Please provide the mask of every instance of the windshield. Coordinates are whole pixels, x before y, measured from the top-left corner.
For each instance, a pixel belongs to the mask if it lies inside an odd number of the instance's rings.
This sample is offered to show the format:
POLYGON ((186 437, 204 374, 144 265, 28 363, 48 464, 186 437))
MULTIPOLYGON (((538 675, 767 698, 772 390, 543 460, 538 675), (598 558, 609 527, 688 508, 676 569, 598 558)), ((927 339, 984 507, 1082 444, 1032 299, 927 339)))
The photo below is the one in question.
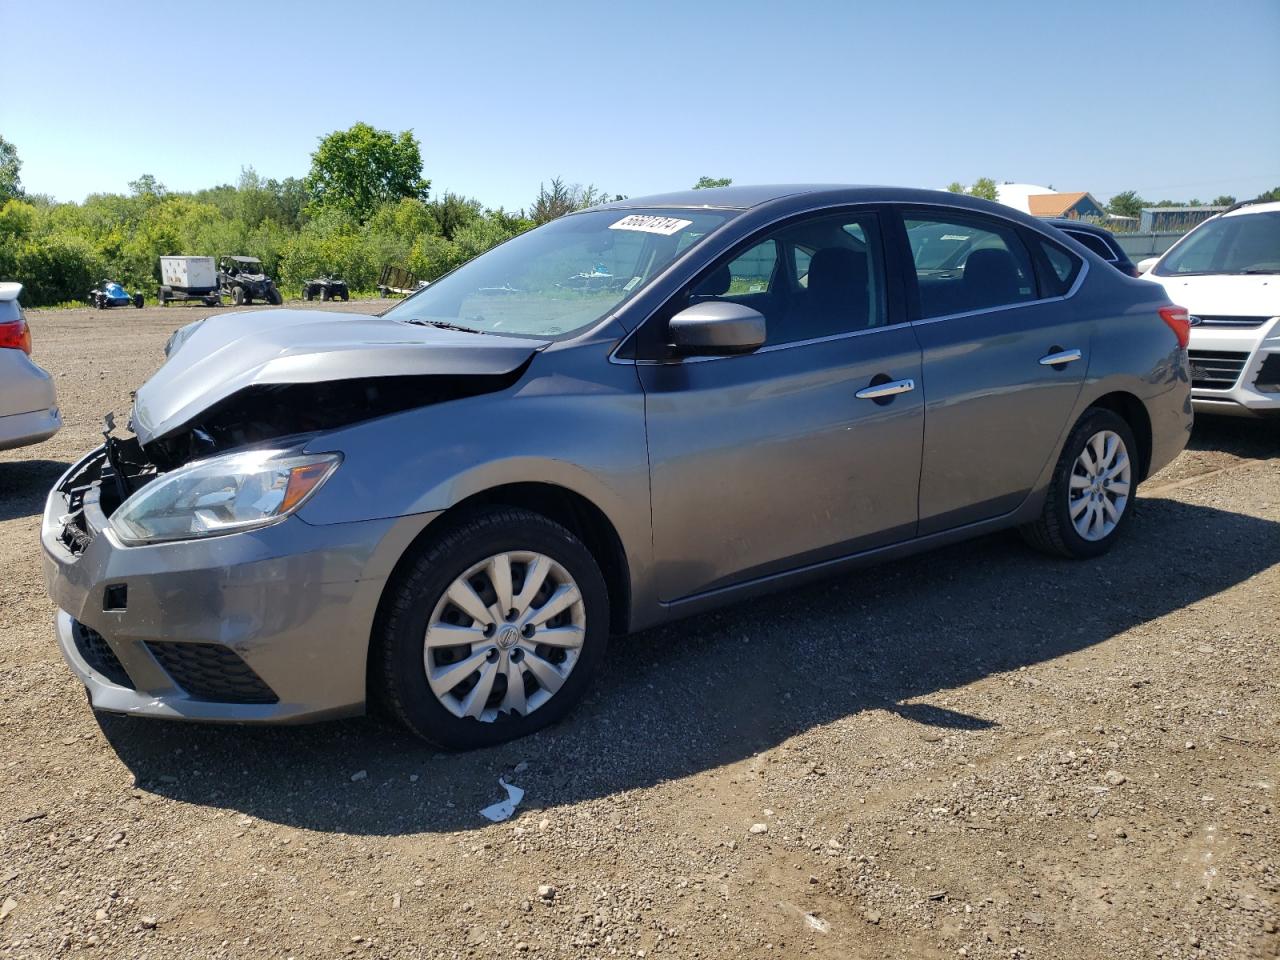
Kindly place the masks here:
POLYGON ((730 211, 647 209, 593 211, 564 217, 515 238, 474 259, 385 313, 386 317, 404 322, 445 323, 476 331, 522 336, 555 337, 574 332, 605 316, 640 289, 679 254, 736 214, 730 211))
POLYGON ((1163 258, 1152 272, 1160 276, 1208 274, 1280 274, 1280 211, 1217 217, 1199 226, 1163 258))

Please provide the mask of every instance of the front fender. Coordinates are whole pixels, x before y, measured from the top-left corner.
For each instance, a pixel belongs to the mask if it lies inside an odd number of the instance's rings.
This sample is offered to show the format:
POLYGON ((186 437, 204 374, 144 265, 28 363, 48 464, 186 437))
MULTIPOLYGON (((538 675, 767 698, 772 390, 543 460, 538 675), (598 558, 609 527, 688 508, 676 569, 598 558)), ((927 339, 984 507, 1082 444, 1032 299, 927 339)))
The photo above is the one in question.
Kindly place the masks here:
POLYGON ((541 483, 563 488, 588 500, 608 518, 619 536, 634 578, 649 568, 652 549, 649 479, 643 395, 633 366, 607 363, 602 351, 582 349, 538 354, 522 381, 506 390, 398 413, 317 436, 306 445, 309 452, 341 451, 344 463, 299 515, 310 524, 325 524, 433 513, 445 510, 476 494, 512 483, 541 483))

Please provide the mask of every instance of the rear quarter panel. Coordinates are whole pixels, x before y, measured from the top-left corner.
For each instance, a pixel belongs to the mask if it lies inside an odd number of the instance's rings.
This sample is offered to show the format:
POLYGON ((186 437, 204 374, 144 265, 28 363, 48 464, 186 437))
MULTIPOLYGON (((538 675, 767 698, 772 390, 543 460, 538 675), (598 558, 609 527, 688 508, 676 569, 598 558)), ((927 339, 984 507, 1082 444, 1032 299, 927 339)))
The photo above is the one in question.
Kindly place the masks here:
POLYGON ((1190 380, 1186 351, 1179 346, 1175 335, 1159 315, 1158 309, 1172 302, 1160 286, 1121 275, 1113 269, 1093 270, 1079 293, 1081 308, 1096 318, 1087 376, 1071 423, 1100 398, 1112 393, 1129 393, 1142 401, 1151 423, 1151 449, 1147 475, 1156 472, 1177 456, 1187 444, 1193 420, 1190 396, 1190 380))
POLYGON ((56 404, 56 393, 52 377, 32 361, 28 355, 18 349, 0 349, 0 417, 46 410, 56 404))

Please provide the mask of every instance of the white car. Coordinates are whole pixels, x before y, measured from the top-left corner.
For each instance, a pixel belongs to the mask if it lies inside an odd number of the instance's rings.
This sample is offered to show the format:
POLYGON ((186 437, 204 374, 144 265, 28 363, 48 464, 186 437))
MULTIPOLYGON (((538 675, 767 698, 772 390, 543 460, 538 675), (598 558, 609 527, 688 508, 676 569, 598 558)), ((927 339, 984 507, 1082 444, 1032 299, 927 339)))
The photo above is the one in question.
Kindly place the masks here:
POLYGON ((31 337, 18 297, 22 289, 22 284, 0 282, 0 450, 34 444, 49 438, 60 429, 62 422, 57 405, 55 388, 51 376, 30 359, 31 337))
POLYGON ((1280 202, 1254 202, 1240 204, 1198 225, 1160 257, 1139 263, 1142 278, 1162 284, 1172 301, 1188 309, 1191 324, 1189 348, 1193 403, 1198 413, 1241 415, 1280 414, 1280 202))

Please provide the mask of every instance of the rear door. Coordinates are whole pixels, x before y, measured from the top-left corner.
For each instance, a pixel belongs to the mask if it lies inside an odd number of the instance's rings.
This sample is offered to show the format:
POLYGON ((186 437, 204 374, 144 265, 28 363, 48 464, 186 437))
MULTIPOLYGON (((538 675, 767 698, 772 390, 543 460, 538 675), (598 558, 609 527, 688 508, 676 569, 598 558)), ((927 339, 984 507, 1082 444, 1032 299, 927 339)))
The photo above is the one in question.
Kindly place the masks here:
MULTIPOLYGON (((923 423, 919 347, 906 316, 902 288, 887 288, 879 217, 867 211, 804 219, 757 237, 710 268, 669 307, 672 312, 692 302, 722 298, 750 305, 765 315, 769 338, 759 351, 741 356, 640 359, 638 369, 645 393, 652 485, 653 530, 661 599, 670 601, 914 536, 923 423)), ((649 323, 666 324, 661 314, 649 323)))
POLYGON ((920 536, 1007 514, 1024 500, 1055 450, 1079 392, 1088 364, 1090 325, 1078 319, 1066 294, 1084 266, 1078 257, 1007 220, 948 208, 903 209, 897 239, 907 247, 914 328, 922 349, 925 428, 920 497, 920 536))

